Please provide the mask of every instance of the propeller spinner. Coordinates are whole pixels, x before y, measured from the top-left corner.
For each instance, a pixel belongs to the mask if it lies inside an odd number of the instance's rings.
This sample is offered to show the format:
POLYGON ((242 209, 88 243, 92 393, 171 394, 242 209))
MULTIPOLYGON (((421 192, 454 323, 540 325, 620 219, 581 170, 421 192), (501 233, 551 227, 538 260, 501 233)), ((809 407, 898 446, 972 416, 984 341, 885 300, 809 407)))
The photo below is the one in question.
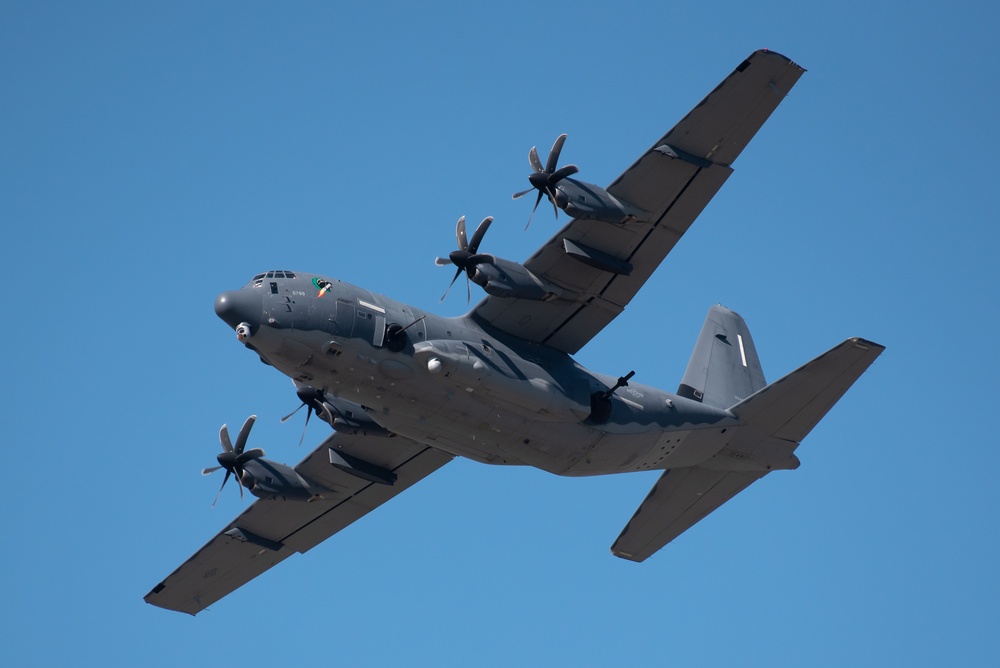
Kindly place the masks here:
POLYGON ((547 196, 552 203, 555 211, 556 218, 558 218, 558 212, 556 188, 559 181, 579 171, 577 166, 572 164, 556 169, 567 134, 561 134, 554 143, 550 152, 546 163, 543 167, 538 156, 536 147, 532 147, 529 152, 529 162, 534 171, 528 177, 532 187, 528 189, 514 194, 512 198, 517 199, 529 193, 533 190, 538 190, 538 195, 525 229, 529 227, 533 217, 543 195, 547 196))

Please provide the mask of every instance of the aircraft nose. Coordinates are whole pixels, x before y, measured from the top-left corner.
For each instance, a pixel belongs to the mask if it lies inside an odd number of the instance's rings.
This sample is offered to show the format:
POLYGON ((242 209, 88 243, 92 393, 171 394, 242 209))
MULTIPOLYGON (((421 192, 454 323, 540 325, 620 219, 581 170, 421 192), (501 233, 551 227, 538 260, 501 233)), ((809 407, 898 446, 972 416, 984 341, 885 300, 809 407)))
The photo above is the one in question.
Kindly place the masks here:
POLYGON ((239 290, 223 292, 216 298, 214 306, 216 314, 224 321, 232 327, 236 327, 241 323, 245 322, 253 326, 259 324, 262 313, 262 299, 260 290, 241 289, 239 290))

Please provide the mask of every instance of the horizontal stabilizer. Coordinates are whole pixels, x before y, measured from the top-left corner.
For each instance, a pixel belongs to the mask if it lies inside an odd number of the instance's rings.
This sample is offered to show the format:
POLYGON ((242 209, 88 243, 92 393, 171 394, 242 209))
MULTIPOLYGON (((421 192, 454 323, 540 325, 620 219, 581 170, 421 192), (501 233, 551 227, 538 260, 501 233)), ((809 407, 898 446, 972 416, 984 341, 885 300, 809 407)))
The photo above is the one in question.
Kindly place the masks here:
MULTIPOLYGON (((884 350, 883 346, 858 338, 848 340, 791 373, 732 406, 729 410, 739 418, 740 425, 730 431, 723 451, 700 466, 668 470, 659 479, 612 546, 612 554, 636 562, 644 560, 754 482, 776 468, 796 468, 798 460, 792 454, 796 446, 884 350)), ((734 366, 723 341, 717 344, 716 323, 711 312, 692 359, 692 367, 699 368, 702 362, 715 364, 715 348, 722 354, 722 370, 734 366)), ((684 380, 693 379, 690 366, 684 380)), ((721 312, 715 315, 735 321, 721 312)))
POLYGON ((822 418, 884 350, 884 346, 858 338, 851 338, 730 408, 743 425, 748 425, 762 434, 793 442, 801 442, 822 418))
POLYGON ((615 556, 638 562, 643 561, 766 473, 754 471, 719 471, 696 467, 670 469, 664 472, 612 546, 611 551, 615 556))

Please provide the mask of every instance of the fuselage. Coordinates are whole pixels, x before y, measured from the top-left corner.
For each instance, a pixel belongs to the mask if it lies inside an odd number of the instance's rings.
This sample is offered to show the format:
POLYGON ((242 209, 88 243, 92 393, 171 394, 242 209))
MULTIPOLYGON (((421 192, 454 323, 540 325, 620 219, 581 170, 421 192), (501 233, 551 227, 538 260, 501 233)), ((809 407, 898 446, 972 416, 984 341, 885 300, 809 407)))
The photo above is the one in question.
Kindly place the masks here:
POLYGON ((483 463, 533 466, 560 475, 583 476, 698 465, 715 455, 727 441, 719 436, 738 424, 734 414, 662 390, 630 382, 610 393, 619 379, 587 370, 563 352, 496 332, 469 316, 446 319, 329 277, 297 272, 273 271, 260 274, 239 290, 222 293, 215 302, 216 313, 238 332, 240 340, 264 361, 292 379, 362 407, 371 419, 392 433, 483 463))

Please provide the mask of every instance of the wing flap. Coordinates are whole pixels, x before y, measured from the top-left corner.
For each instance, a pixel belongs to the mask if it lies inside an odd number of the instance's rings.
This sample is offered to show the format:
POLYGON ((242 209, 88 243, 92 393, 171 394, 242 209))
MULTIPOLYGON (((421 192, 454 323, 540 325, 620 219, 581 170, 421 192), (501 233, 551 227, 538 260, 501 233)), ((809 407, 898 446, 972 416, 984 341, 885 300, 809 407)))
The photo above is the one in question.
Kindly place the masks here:
POLYGON ((640 563, 758 479, 764 476, 767 472, 745 471, 718 471, 697 467, 669 469, 660 477, 611 548, 613 555, 640 563))
POLYGON ((297 531, 286 543, 301 552, 305 552, 375 508, 379 506, 450 461, 452 456, 436 449, 413 444, 421 450, 391 469, 398 477, 392 486, 369 482, 346 502, 348 506, 340 512, 325 512, 297 531))
POLYGON ((335 432, 295 468, 299 474, 332 490, 330 494, 310 502, 258 499, 234 520, 144 597, 147 603, 168 609, 195 614, 295 553, 307 551, 450 461, 451 455, 398 436, 392 438, 344 435, 335 432), (328 451, 332 446, 396 473, 396 482, 392 486, 370 482, 330 466, 328 451))

